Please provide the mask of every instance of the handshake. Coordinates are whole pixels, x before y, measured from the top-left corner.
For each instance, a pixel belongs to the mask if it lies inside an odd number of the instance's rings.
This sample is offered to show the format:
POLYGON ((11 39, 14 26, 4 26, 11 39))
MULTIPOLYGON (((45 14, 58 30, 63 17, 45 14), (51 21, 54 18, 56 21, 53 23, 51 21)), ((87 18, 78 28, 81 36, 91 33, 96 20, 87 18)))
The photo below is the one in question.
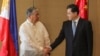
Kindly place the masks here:
POLYGON ((50 53, 52 49, 51 47, 44 47, 43 52, 43 56, 49 56, 50 53))

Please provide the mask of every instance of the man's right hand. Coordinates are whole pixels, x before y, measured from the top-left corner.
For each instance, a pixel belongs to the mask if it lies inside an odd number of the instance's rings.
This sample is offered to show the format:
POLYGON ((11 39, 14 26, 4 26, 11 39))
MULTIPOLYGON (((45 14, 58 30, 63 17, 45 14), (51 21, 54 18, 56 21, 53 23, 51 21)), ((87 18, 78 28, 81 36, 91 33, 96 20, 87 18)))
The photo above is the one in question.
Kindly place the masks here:
POLYGON ((51 48, 49 47, 44 47, 43 52, 44 56, 49 56, 50 51, 51 53, 51 48))

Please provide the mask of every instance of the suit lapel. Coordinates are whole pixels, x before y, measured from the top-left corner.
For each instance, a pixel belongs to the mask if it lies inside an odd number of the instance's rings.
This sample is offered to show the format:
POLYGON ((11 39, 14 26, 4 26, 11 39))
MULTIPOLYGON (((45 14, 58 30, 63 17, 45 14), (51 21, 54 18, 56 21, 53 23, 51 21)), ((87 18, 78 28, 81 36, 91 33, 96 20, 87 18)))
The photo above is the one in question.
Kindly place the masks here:
POLYGON ((73 34, 72 25, 72 21, 69 22, 69 27, 70 33, 73 39, 73 34))

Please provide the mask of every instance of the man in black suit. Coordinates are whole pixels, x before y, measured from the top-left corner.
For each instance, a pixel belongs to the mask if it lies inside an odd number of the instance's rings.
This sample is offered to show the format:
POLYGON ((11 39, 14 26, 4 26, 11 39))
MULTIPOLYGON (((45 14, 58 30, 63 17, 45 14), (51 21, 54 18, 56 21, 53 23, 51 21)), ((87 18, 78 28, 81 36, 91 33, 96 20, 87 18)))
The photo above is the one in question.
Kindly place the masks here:
POLYGON ((78 7, 74 4, 71 4, 67 6, 67 14, 68 18, 70 19, 64 22, 63 21, 63 25, 61 31, 59 35, 54 42, 54 43, 51 44, 51 47, 53 51, 65 38, 66 40, 66 55, 64 56, 92 56, 93 46, 93 37, 92 26, 90 22, 91 21, 85 20, 82 19, 84 18, 79 17, 79 11, 78 7))

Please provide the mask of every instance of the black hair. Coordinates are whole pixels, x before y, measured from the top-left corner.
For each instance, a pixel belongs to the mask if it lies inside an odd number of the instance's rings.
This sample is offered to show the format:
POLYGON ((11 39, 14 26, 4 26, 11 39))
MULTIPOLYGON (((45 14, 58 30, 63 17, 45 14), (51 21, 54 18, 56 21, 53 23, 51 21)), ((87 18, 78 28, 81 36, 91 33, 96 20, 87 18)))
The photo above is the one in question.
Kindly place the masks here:
POLYGON ((77 12, 78 15, 79 13, 79 9, 77 5, 73 4, 69 4, 66 9, 69 9, 70 7, 72 13, 73 12, 77 12))

